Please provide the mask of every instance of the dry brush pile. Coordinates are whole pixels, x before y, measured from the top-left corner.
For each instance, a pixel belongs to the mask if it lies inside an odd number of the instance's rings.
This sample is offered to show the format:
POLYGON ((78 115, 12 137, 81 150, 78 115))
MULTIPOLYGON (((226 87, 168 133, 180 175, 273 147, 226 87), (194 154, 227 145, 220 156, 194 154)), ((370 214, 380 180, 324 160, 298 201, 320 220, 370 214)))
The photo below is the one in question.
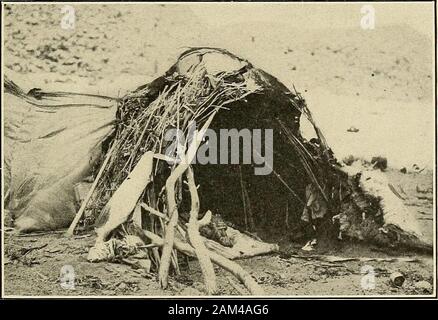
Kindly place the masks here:
MULTIPOLYGON (((403 245, 421 248, 427 247, 420 241, 412 222, 389 190, 384 179, 371 171, 342 168, 335 158, 300 94, 296 90, 290 91, 275 78, 225 50, 209 48, 193 48, 182 54, 174 65, 162 76, 119 99, 115 121, 109 124, 113 129, 102 144, 103 153, 93 168, 93 182, 67 233, 71 235, 78 229, 97 227, 96 245, 89 252, 89 261, 109 260, 118 254, 128 255, 141 250, 152 263, 163 289, 168 286, 169 271, 179 273, 178 252, 198 258, 208 294, 218 293, 213 264, 217 264, 235 275, 248 289, 251 294, 262 295, 263 291, 253 278, 236 263, 224 256, 219 246, 206 246, 208 240, 202 236, 202 229, 213 224, 215 211, 228 212, 227 219, 234 218, 244 220, 241 230, 251 229, 274 221, 282 225, 300 227, 301 223, 342 238, 350 238, 392 245, 403 245), (192 164, 207 129, 235 125, 257 127, 263 125, 274 130, 276 165, 268 177, 255 177, 240 168, 231 167, 232 175, 223 178, 220 166, 213 168, 204 166, 203 171, 217 171, 215 175, 205 175, 192 164), (219 174, 219 184, 228 183, 224 197, 211 200, 207 196, 220 191, 207 192, 196 182, 217 179, 219 174), (180 141, 168 152, 171 143, 164 138, 169 129, 178 129, 187 134, 194 121, 200 128, 194 135, 186 134, 187 140, 180 141), (315 128, 315 138, 308 141, 301 134, 299 128, 301 115, 315 128), (283 208, 286 199, 286 216, 283 208)), ((7 82, 5 90, 16 96, 28 96, 7 82)), ((49 94, 38 91, 39 95, 55 97, 49 94)))

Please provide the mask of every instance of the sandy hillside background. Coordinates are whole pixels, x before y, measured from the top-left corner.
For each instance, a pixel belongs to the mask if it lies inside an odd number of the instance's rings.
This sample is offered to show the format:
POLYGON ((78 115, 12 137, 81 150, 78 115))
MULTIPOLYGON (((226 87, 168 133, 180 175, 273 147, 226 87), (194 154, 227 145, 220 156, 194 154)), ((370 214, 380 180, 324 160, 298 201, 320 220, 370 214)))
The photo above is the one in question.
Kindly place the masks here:
POLYGON ((405 166, 409 169, 415 164, 432 168, 433 164, 434 127, 433 78, 433 6, 429 4, 375 4, 376 27, 373 31, 360 28, 361 4, 333 4, 329 5, 305 4, 274 5, 260 4, 209 4, 180 4, 88 5, 74 4, 76 18, 74 30, 63 30, 60 25, 63 5, 24 5, 15 4, 4 7, 4 62, 6 74, 25 88, 39 87, 119 96, 161 74, 174 62, 178 54, 188 46, 217 46, 225 48, 248 59, 254 64, 271 73, 289 86, 294 85, 304 96, 339 159, 350 154, 367 158, 377 155, 387 156, 391 167, 398 168, 405 166), (360 130, 356 133, 346 132, 352 126, 360 130))

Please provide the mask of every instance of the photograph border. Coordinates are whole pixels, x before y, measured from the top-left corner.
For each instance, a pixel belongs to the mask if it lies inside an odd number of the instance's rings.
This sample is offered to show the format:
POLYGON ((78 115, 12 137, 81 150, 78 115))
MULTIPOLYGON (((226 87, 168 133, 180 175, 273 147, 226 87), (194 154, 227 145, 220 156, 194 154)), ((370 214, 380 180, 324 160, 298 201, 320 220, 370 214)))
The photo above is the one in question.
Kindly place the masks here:
MULTIPOLYGON (((1 192, 2 212, 1 221, 2 225, 1 232, 1 246, 2 250, 1 275, 2 279, 1 292, 2 299, 12 300, 19 299, 47 299, 54 300, 77 299, 108 299, 137 300, 142 299, 159 300, 161 299, 172 300, 171 303, 180 301, 197 300, 220 300, 224 302, 235 300, 256 300, 260 301, 309 299, 324 300, 354 299, 361 300, 393 300, 397 299, 418 300, 434 300, 438 299, 437 292, 437 217, 436 204, 437 192, 436 188, 437 176, 437 5, 436 0, 431 1, 419 1, 434 4, 434 92, 434 100, 435 105, 434 109, 435 131, 433 181, 433 227, 434 237, 433 250, 434 272, 434 286, 432 295, 335 295, 331 296, 321 295, 313 295, 297 296, 293 295, 265 296, 220 296, 143 296, 145 295, 137 296, 133 295, 127 296, 100 296, 98 295, 86 296, 81 295, 41 296, 5 295, 4 280, 4 258, 5 250, 4 246, 5 242, 4 225, 4 183, 4 172, 3 168, 4 158, 4 123, 3 119, 4 101, 3 96, 4 92, 4 74, 5 70, 4 49, 4 27, 5 5, 50 4, 90 4, 94 5, 111 4, 115 5, 120 4, 138 4, 142 2, 138 1, 105 1, 101 2, 95 1, 74 2, 70 1, 58 1, 54 2, 34 1, 8 1, 2 2, 2 31, 1 35, 2 39, 2 67, 1 82, 2 86, 1 123, 1 158, 2 162, 1 179, 1 192)), ((401 2, 399 1, 324 1, 325 4, 336 3, 341 3, 347 5, 350 3, 372 3, 401 2)), ((157 4, 196 4, 201 2, 176 2, 159 1, 144 3, 144 5, 157 4)), ((319 1, 303 1, 306 3, 322 3, 319 1)), ((284 2, 263 2, 271 4, 284 2)), ((215 4, 216 3, 208 1, 203 3, 215 4)), ((418 2, 416 1, 406 1, 405 3, 418 2)), ((239 2, 248 2, 246 1, 236 1, 239 2)), ((217 2, 222 4, 225 2, 217 2)))

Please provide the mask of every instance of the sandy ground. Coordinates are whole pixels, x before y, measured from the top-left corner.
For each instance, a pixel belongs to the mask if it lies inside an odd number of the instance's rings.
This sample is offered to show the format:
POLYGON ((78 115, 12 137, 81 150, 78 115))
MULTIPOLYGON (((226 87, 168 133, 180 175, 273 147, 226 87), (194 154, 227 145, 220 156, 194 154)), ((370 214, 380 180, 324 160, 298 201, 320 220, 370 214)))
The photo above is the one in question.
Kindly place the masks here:
MULTIPOLYGON (((333 28, 324 27, 300 28, 300 20, 283 21, 235 19, 228 24, 216 23, 202 10, 184 5, 75 5, 76 25, 74 30, 65 30, 60 27, 62 5, 8 5, 4 11, 4 63, 8 76, 26 89, 35 87, 118 96, 153 79, 169 67, 185 46, 217 46, 226 48, 276 76, 288 86, 294 85, 304 96, 339 160, 351 154, 368 160, 373 156, 387 156, 390 168, 388 175, 391 182, 406 199, 405 203, 421 222, 431 240, 433 233, 433 210, 432 201, 434 137, 433 70, 433 44, 431 36, 406 24, 378 26, 375 30, 365 30, 349 25, 337 25, 333 28), (424 170, 420 173, 413 171, 414 163, 424 170), (346 130, 353 126, 360 130, 354 133, 346 130), (398 171, 402 166, 407 168, 407 175, 398 171)), ((183 270, 183 275, 172 277, 170 290, 160 290, 154 275, 140 272, 124 265, 87 263, 85 258, 94 236, 70 240, 59 234, 21 237, 6 234, 5 294, 14 295, 199 295, 204 293, 197 261, 191 261, 183 270), (76 290, 64 290, 59 283, 60 267, 68 264, 74 267, 76 275, 76 290), (32 250, 20 257, 21 248, 37 247, 47 244, 44 248, 32 250)), ((432 283, 433 263, 431 256, 391 250, 382 251, 371 246, 340 242, 330 249, 320 246, 314 254, 332 254, 345 257, 392 257, 413 256, 419 258, 418 262, 361 262, 323 263, 306 257, 298 245, 284 245, 281 253, 239 261, 251 273, 270 295, 359 295, 430 294, 432 289, 422 282, 432 283), (375 289, 364 290, 361 286, 363 264, 374 266, 376 273, 375 289), (402 288, 390 286, 389 273, 400 271, 407 277, 402 288)), ((246 294, 245 290, 224 272, 217 270, 221 294, 246 294)), ((340 21, 344 18, 341 11, 337 11, 340 21)))

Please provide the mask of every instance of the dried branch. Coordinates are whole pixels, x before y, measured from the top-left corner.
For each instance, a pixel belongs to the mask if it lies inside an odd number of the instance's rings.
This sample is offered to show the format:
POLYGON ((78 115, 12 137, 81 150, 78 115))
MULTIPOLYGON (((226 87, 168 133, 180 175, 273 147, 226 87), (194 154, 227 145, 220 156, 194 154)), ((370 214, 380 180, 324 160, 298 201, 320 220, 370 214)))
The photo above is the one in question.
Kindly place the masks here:
POLYGON ((167 180, 165 188, 167 195, 167 207, 169 219, 165 234, 164 243, 158 275, 159 281, 162 288, 166 288, 168 283, 168 275, 171 255, 175 234, 175 228, 178 223, 178 216, 177 205, 175 197, 175 186, 177 181, 187 169, 194 158, 205 133, 211 122, 216 112, 213 112, 200 131, 194 135, 193 140, 188 149, 187 153, 173 171, 167 180))
POLYGON ((204 279, 204 282, 206 286, 207 293, 210 295, 215 294, 217 290, 216 278, 213 266, 210 259, 210 254, 204 244, 199 232, 199 227, 200 225, 198 220, 199 208, 199 198, 192 168, 190 167, 186 170, 187 181, 191 197, 191 209, 187 232, 189 241, 193 247, 197 256, 204 279))

